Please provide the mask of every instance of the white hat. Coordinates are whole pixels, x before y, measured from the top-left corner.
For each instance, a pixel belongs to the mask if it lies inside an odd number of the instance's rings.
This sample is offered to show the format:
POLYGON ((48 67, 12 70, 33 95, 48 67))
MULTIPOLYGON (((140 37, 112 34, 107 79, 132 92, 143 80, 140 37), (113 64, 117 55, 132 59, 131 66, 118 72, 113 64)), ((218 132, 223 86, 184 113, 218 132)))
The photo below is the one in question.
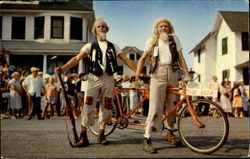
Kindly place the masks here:
POLYGON ((15 75, 21 75, 17 72, 13 72, 11 76, 13 79, 15 75))
POLYGON ((243 79, 240 79, 239 82, 243 82, 243 79))
POLYGON ((49 74, 45 74, 43 77, 43 79, 50 78, 50 75, 49 74))
POLYGON ((31 67, 31 72, 35 71, 39 71, 40 69, 36 67, 31 67))

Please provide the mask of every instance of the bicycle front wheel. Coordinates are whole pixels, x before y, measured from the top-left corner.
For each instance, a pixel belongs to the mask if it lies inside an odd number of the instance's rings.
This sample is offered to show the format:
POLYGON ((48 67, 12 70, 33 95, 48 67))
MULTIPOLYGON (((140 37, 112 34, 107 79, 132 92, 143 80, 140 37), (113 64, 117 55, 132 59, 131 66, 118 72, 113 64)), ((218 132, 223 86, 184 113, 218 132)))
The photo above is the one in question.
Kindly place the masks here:
MULTIPOLYGON (((95 111, 94 124, 89 126, 88 127, 91 132, 96 136, 99 134, 99 126, 98 122, 99 116, 99 107, 97 104, 95 111)), ((115 129, 117 125, 118 124, 113 122, 111 123, 107 123, 106 126, 104 135, 107 136, 111 134, 112 134, 112 133, 115 129)), ((113 104, 112 111, 112 118, 116 119, 117 121, 118 117, 118 113, 116 105, 115 105, 113 101, 112 106, 113 104)))
POLYGON ((221 148, 226 141, 229 133, 229 126, 228 119, 225 113, 221 107, 216 103, 206 99, 198 99, 190 103, 192 107, 195 111, 197 115, 198 120, 205 126, 201 128, 197 126, 191 117, 188 106, 184 107, 180 114, 178 122, 178 128, 180 137, 183 143, 193 151, 200 153, 211 153, 216 151, 221 148), (213 118, 213 115, 210 110, 217 112, 217 116, 213 118))

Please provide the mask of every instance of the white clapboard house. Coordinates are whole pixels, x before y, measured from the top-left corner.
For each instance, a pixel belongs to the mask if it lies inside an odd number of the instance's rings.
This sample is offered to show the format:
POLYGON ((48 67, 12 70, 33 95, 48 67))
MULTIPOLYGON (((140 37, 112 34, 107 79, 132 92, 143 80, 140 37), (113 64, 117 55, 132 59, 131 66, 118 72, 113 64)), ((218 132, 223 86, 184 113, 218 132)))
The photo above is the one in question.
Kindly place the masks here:
MULTIPOLYGON (((56 55, 59 57, 59 65, 62 65, 79 52, 83 45, 94 40, 91 30, 95 18, 95 14, 93 8, 93 2, 84 0, 73 1, 65 0, 22 0, 14 1, 7 0, 3 1, 0 1, 0 45, 7 53, 7 60, 9 63, 19 67, 28 69, 32 66, 36 66, 45 73, 52 70, 56 65, 49 59, 56 55)), ((79 72, 84 72, 84 65, 81 61, 80 64, 73 69, 79 72)), ((2 54, 2 49, 0 49, 2 54)))
POLYGON ((218 11, 213 25, 211 31, 189 52, 194 54, 193 63, 193 67, 194 71, 200 74, 198 81, 201 82, 210 82, 212 78, 215 74, 218 78, 218 82, 221 82, 227 78, 232 82, 235 81, 243 80, 245 85, 249 85, 249 60, 248 31, 249 30, 248 25, 249 17, 248 12, 219 11, 218 11))

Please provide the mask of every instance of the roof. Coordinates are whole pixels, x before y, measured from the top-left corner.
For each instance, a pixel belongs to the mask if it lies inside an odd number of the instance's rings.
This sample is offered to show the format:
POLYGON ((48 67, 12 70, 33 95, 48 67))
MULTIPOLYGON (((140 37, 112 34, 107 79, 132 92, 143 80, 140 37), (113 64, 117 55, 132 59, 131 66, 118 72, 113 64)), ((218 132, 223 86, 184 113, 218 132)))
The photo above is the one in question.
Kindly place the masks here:
POLYGON ((221 16, 225 21, 231 30, 235 32, 235 31, 244 32, 248 32, 249 28, 248 27, 249 17, 248 12, 241 12, 225 11, 219 11, 219 13, 221 16))
POLYGON ((91 6, 92 1, 83 2, 77 1, 71 1, 69 2, 39 2, 39 4, 15 4, 1 3, 0 5, 0 9, 6 9, 11 10, 9 9, 16 10, 56 10, 73 11, 93 11, 92 4, 91 6))
POLYGON ((203 47, 203 46, 212 35, 212 34, 216 32, 218 28, 221 23, 222 19, 224 19, 224 20, 227 24, 231 30, 231 31, 236 32, 236 31, 241 32, 248 32, 248 21, 249 19, 248 12, 244 12, 226 11, 218 11, 217 14, 214 25, 211 32, 209 32, 201 41, 188 53, 190 53, 194 52, 203 47))
POLYGON ((135 47, 127 46, 121 50, 124 54, 135 53, 140 54, 138 55, 142 55, 142 51, 135 47))
POLYGON ((247 62, 244 62, 235 66, 236 70, 237 69, 249 68, 249 61, 245 61, 247 62))
POLYGON ((210 32, 204 37, 206 38, 203 38, 201 42, 196 45, 189 53, 194 52, 203 47, 203 46, 206 42, 211 36, 211 32, 210 32))
MULTIPOLYGON (((42 53, 45 54, 52 54, 61 53, 65 55, 71 55, 77 53, 78 53, 85 43, 81 42, 77 43, 57 44, 59 43, 43 43, 32 41, 0 41, 0 46, 3 46, 6 51, 10 52, 10 54, 29 54, 38 52, 36 53, 40 54, 42 53)), ((2 49, 0 49, 1 53, 2 51, 2 49)))
MULTIPOLYGON (((141 56, 143 53, 144 52, 136 47, 132 46, 128 46, 124 47, 121 51, 123 53, 127 55, 128 54, 136 53, 137 54, 141 56)), ((145 62, 145 66, 149 65, 150 62, 148 57, 145 62)), ((118 59, 118 64, 121 64, 122 63, 120 59, 118 59)), ((136 63, 139 61, 137 60, 133 61, 136 63)))

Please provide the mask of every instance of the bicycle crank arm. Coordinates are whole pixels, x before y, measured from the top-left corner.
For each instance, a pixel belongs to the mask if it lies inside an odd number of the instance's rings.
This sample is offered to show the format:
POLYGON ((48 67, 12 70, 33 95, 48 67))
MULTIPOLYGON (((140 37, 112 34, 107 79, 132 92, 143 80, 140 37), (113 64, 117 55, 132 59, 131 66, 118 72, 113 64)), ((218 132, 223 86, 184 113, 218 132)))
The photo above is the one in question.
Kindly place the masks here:
POLYGON ((164 123, 162 123, 163 127, 162 125, 162 130, 166 129, 167 130, 173 132, 179 131, 177 130, 179 129, 174 129, 173 127, 173 129, 166 127, 165 127, 164 123))

